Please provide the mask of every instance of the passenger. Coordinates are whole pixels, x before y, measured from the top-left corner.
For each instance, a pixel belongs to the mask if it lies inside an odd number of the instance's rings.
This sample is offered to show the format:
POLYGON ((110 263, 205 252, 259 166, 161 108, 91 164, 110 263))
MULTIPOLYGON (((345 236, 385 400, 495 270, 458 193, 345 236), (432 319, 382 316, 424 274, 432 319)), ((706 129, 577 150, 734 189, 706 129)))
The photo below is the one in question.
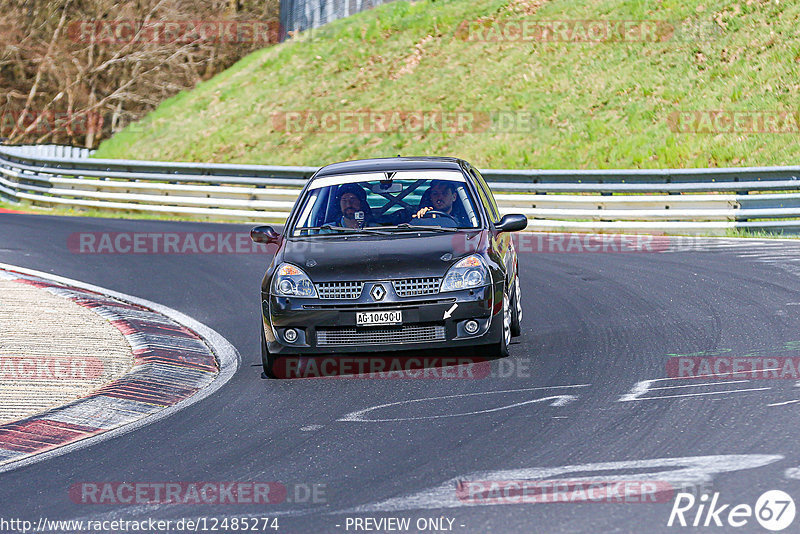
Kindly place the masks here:
POLYGON ((340 218, 331 224, 339 226, 356 229, 363 228, 371 219, 371 211, 366 198, 366 194, 363 188, 356 184, 346 184, 339 187, 336 195, 336 199, 342 214, 340 218))

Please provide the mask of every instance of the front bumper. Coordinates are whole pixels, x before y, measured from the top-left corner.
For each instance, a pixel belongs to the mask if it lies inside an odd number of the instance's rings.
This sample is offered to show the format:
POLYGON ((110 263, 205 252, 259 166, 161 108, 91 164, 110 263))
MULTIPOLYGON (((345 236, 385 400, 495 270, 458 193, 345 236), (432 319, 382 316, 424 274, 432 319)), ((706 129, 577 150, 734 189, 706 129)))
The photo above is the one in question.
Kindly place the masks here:
POLYGON ((262 317, 268 351, 275 355, 334 353, 358 353, 382 351, 416 350, 492 344, 501 341, 502 323, 498 314, 502 313, 502 284, 480 288, 415 297, 398 297, 390 291, 382 301, 376 302, 370 298, 367 286, 358 300, 342 300, 283 297, 262 294, 262 317), (356 326, 356 313, 364 311, 385 311, 401 309, 404 323, 400 326, 356 326), (473 334, 467 333, 464 327, 468 320, 478 321, 479 329, 473 334), (289 327, 299 334, 293 342, 288 342, 284 334, 289 327))

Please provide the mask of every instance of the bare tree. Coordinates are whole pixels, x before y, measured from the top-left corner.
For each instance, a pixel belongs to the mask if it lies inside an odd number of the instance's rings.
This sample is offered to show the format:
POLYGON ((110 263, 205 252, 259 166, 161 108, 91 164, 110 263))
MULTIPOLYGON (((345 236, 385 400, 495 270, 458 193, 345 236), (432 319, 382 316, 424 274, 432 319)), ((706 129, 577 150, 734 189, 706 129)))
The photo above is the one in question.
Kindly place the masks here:
POLYGON ((0 137, 8 137, 12 143, 31 142, 55 142, 94 147, 104 138, 152 110, 163 100, 223 70, 248 53, 278 41, 278 0, 259 1, 249 0, 132 0, 120 3, 110 0, 0 0, 0 96, 0 137))

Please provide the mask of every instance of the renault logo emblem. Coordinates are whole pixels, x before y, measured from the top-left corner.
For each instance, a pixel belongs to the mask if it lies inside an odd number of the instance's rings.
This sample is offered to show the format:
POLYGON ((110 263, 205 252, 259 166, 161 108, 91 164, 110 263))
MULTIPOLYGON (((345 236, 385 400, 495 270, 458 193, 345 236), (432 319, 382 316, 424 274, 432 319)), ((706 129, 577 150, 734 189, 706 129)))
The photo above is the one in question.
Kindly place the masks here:
POLYGON ((386 290, 384 288, 381 284, 375 284, 371 290, 370 294, 375 301, 379 301, 383 299, 386 294, 386 290))

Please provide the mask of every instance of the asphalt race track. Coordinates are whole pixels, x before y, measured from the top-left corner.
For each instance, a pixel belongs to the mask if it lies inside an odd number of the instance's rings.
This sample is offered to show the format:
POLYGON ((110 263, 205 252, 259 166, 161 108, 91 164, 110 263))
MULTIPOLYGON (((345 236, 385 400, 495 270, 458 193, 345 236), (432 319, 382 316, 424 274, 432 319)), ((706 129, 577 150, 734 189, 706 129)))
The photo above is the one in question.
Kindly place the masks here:
MULTIPOLYGON (((472 503, 456 497, 456 481, 544 478, 665 481, 710 494, 718 492, 720 504, 753 504, 764 491, 778 489, 800 497, 800 389, 796 380, 665 379, 668 359, 675 355, 796 356, 800 346, 800 277, 791 269, 800 259, 800 243, 705 240, 693 250, 662 253, 600 253, 520 254, 525 311, 522 336, 511 347, 510 359, 492 362, 493 375, 479 379, 382 380, 378 379, 273 381, 261 379, 258 329, 259 284, 269 257, 255 254, 194 254, 190 255, 74 254, 66 246, 73 232, 249 231, 250 226, 0 214, 0 262, 51 272, 164 304, 201 321, 227 338, 241 353, 242 366, 230 382, 209 398, 132 433, 0 475, 0 506, 2 517, 64 519, 278 518, 281 532, 355 532, 353 518, 431 518, 450 518, 452 532, 620 532, 693 530, 667 526, 674 498, 662 502, 472 503), (276 481, 289 488, 289 501, 271 505, 223 504, 126 505, 78 504, 67 493, 75 483, 123 482, 276 481), (317 502, 305 495, 310 487, 318 489, 317 502)), ((752 519, 738 531, 765 531, 752 519)))

